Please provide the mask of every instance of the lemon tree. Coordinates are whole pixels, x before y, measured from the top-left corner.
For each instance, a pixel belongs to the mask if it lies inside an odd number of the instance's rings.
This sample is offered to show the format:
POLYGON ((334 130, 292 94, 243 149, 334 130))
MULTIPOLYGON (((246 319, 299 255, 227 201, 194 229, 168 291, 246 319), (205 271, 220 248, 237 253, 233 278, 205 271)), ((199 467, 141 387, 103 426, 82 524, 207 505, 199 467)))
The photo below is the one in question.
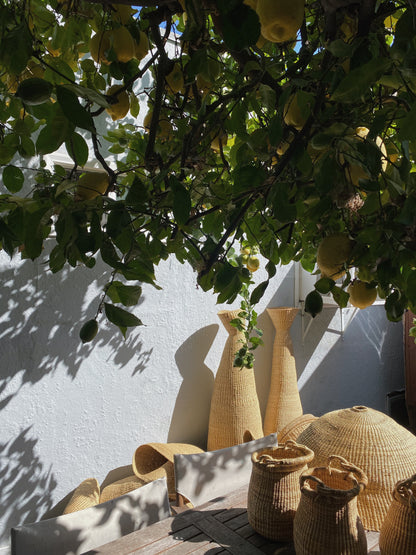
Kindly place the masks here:
MULTIPOLYGON (((157 286, 154 266, 171 255, 193 267, 200 288, 214 293, 220 302, 234 302, 242 291, 251 307, 271 284, 277 266, 298 260, 307 271, 323 270, 315 289, 318 294, 331 293, 340 306, 347 306, 354 268, 371 279, 364 289, 385 299, 386 317, 397 322, 408 307, 416 312, 416 132, 415 23, 412 3, 405 1, 358 2, 235 0, 143 0, 114 2, 93 0, 0 0, 0 244, 5 253, 35 259, 49 252, 48 265, 51 272, 60 272, 68 265, 93 267, 98 257, 108 266, 108 282, 99 305, 83 329, 82 340, 92 340, 104 316, 123 332, 142 323, 132 310, 140 299, 142 282, 157 286), (74 165, 70 173, 58 165, 47 170, 43 157, 64 148, 74 165), (325 238, 345 236, 348 252, 338 248, 329 260, 318 250, 325 238), (247 297, 247 289, 259 264, 267 277, 247 297), (83 177, 83 169, 89 163, 99 164, 100 176, 83 177), (116 122, 113 128, 97 124, 108 116, 116 122), (250 245, 250 253, 240 252, 240 245, 250 245), (107 151, 116 162, 108 163, 107 151)), ((321 302, 314 293, 311 313, 317 314, 321 302)))

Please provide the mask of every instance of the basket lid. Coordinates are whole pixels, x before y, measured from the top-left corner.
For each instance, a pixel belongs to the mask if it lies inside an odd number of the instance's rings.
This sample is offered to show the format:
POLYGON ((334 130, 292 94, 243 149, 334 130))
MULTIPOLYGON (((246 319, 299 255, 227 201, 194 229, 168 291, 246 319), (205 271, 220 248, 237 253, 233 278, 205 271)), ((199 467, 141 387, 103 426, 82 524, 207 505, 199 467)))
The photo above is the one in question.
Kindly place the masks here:
POLYGON ((355 406, 350 408, 329 412, 313 421, 297 438, 297 442, 307 446, 314 452, 315 456, 309 466, 323 466, 330 455, 335 454, 343 457, 361 469, 368 476, 368 485, 358 498, 358 510, 365 529, 379 531, 392 499, 392 492, 396 482, 414 473, 414 462, 416 458, 416 437, 409 431, 386 414, 366 406, 355 406))

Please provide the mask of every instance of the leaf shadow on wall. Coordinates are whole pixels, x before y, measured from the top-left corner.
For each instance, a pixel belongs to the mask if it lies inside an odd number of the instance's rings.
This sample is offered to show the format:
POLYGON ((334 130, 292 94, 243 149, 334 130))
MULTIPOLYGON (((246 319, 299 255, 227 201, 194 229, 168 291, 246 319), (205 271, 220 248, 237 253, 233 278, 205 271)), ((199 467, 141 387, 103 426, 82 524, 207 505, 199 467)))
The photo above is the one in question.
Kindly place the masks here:
POLYGON ((51 469, 45 469, 36 453, 36 447, 37 439, 31 438, 31 428, 27 427, 15 438, 5 443, 0 443, 0 504, 2 514, 0 518, 3 522, 4 535, 0 539, 0 543, 8 542, 10 528, 24 522, 34 522, 51 506, 52 501, 47 492, 52 492, 57 484, 51 469))
POLYGON ((214 381, 214 374, 204 361, 212 345, 219 328, 218 324, 213 324, 200 329, 193 334, 180 346, 175 355, 175 360, 183 381, 178 393, 172 415, 168 436, 168 442, 182 442, 194 444, 205 449, 207 438, 210 406, 214 381))
MULTIPOLYGON (((95 271, 80 267, 74 270, 65 268, 58 274, 52 274, 42 262, 26 260, 10 264, 1 264, 0 276, 2 283, 0 294, 0 358, 3 362, 0 368, 0 394, 14 377, 20 374, 21 386, 27 383, 34 384, 40 381, 45 375, 64 371, 74 379, 82 365, 95 349, 101 348, 106 359, 110 359, 114 367, 123 368, 133 359, 135 364, 134 373, 143 372, 152 352, 144 350, 139 331, 128 329, 126 341, 117 327, 107 323, 104 315, 99 316, 100 329, 95 339, 90 343, 82 344, 79 335, 80 326, 88 319, 94 318, 101 298, 102 288, 108 279, 108 272, 101 263, 97 262, 95 271)), ((0 410, 8 403, 14 395, 10 395, 0 400, 0 410)))

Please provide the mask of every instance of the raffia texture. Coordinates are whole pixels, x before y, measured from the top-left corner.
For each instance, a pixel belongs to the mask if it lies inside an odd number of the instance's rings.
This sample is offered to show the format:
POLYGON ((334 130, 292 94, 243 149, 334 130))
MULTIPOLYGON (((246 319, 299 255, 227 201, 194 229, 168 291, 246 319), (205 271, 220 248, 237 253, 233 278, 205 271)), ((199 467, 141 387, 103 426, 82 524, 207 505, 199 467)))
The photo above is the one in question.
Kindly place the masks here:
POLYGON ((289 331, 299 309, 283 307, 281 308, 266 309, 275 327, 275 337, 273 347, 272 364, 270 388, 266 409, 264 424, 264 434, 267 435, 274 432, 278 433, 295 418, 302 415, 303 411, 297 384, 297 374, 292 342, 289 331))
POLYGON ((327 466, 310 469, 300 476, 301 497, 294 520, 293 532, 296 555, 367 555, 367 542, 364 528, 359 518, 357 508, 357 498, 367 483, 367 479, 363 471, 341 457, 333 456, 329 458, 327 466))
POLYGON ((100 487, 100 504, 128 493, 153 480, 146 481, 136 476, 133 471, 132 464, 116 468, 110 471, 105 478, 100 487))
POLYGON ((284 443, 289 440, 296 441, 298 437, 309 425, 309 424, 317 419, 317 417, 311 414, 304 414, 294 419, 281 430, 278 434, 277 438, 279 443, 284 443))
POLYGON ((358 406, 326 413, 313 422, 298 436, 297 441, 308 446, 316 455, 311 465, 318 466, 324 465, 330 454, 335 453, 345 458, 363 470, 369 479, 368 486, 358 498, 358 511, 364 526, 368 530, 379 531, 386 515, 392 499, 392 492, 396 482, 414 473, 416 457, 416 437, 402 426, 385 414, 367 407, 358 406))
POLYGON ((381 555, 416 555, 416 474, 410 478, 398 482, 393 491, 393 498, 380 531, 379 545, 381 555))
POLYGON ((215 377, 210 409, 207 447, 208 451, 218 450, 240 444, 244 442, 244 437, 250 434, 252 438, 257 439, 263 437, 262 417, 256 387, 253 369, 234 367, 235 354, 242 345, 240 341, 244 335, 234 327, 230 325, 230 321, 238 317, 240 310, 225 310, 218 313, 220 319, 229 334, 226 342, 218 369, 215 377))
POLYGON ((249 485, 247 507, 248 520, 253 529, 265 537, 275 541, 293 541, 293 521, 300 498, 299 478, 302 472, 306 470, 308 464, 313 458, 313 453, 309 448, 291 441, 289 441, 282 445, 272 448, 264 448, 252 454, 252 472, 249 485))
POLYGON ((95 478, 90 478, 83 481, 74 491, 68 503, 63 512, 63 514, 71 513, 97 505, 100 501, 100 486, 98 482, 95 478))
POLYGON ((203 452, 203 450, 195 445, 183 443, 150 443, 139 446, 134 453, 132 465, 133 471, 136 477, 145 482, 149 482, 162 477, 166 477, 167 481, 168 491, 170 499, 175 499, 176 496, 174 474, 174 454, 190 454, 203 452))

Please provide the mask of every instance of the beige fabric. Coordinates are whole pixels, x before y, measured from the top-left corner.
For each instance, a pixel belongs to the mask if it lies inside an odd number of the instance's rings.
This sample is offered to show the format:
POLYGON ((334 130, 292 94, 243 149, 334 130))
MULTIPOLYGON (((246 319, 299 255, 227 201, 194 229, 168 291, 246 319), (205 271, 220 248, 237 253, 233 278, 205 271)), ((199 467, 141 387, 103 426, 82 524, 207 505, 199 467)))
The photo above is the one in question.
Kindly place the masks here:
POLYGON ((272 447, 277 445, 277 434, 273 433, 268 436, 220 450, 191 454, 175 454, 174 461, 176 492, 189 500, 195 506, 200 505, 210 500, 230 492, 237 488, 249 483, 252 470, 251 456, 253 452, 266 447, 272 447))
POLYGON ((11 555, 79 555, 104 544, 170 516, 170 508, 168 499, 166 477, 152 482, 127 494, 110 501, 82 510, 54 518, 12 528, 11 533, 11 555))
POLYGON ((100 501, 100 486, 98 482, 95 478, 88 478, 82 482, 75 490, 63 512, 63 514, 67 514, 97 505, 100 501))

